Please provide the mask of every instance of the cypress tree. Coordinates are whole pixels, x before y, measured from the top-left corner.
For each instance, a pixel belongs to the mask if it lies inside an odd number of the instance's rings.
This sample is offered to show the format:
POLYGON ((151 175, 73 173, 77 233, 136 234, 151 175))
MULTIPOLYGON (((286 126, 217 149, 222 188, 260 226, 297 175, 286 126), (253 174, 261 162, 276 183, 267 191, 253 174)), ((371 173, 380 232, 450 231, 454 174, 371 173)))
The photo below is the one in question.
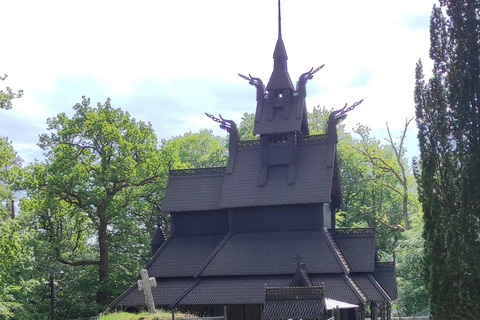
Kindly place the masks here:
POLYGON ((440 7, 434 6, 431 18, 430 35, 431 39, 430 58, 434 61, 433 76, 425 83, 421 61, 417 64, 416 73, 415 98, 420 154, 420 169, 417 177, 424 214, 424 229, 425 247, 424 251, 425 279, 430 298, 430 312, 437 319, 478 319, 480 312, 480 48, 480 0, 445 0, 440 2, 440 7))

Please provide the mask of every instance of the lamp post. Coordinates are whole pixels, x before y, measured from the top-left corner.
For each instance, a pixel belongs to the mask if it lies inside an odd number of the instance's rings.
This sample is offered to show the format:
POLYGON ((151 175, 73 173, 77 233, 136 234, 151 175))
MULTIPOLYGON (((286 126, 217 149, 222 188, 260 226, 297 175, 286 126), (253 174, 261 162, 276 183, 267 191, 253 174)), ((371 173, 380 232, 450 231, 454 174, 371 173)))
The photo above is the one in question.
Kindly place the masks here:
MULTIPOLYGON (((49 280, 50 294, 50 315, 49 320, 55 320, 55 289, 54 272, 52 272, 51 271, 49 280)), ((59 277, 61 280, 64 276, 64 272, 62 269, 59 273, 59 277)))

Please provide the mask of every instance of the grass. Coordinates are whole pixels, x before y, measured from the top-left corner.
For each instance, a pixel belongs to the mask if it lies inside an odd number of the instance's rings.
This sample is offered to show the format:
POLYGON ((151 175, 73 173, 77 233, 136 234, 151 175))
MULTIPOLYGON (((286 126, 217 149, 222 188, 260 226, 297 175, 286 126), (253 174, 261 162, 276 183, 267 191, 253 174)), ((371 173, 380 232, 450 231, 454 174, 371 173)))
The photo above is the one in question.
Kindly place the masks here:
MULTIPOLYGON (((111 313, 107 315, 103 315, 99 316, 98 320, 171 320, 172 316, 170 311, 161 310, 157 310, 157 313, 153 315, 145 312, 137 314, 127 313, 125 312, 111 313)), ((183 318, 187 316, 180 313, 175 313, 175 318, 183 318)))

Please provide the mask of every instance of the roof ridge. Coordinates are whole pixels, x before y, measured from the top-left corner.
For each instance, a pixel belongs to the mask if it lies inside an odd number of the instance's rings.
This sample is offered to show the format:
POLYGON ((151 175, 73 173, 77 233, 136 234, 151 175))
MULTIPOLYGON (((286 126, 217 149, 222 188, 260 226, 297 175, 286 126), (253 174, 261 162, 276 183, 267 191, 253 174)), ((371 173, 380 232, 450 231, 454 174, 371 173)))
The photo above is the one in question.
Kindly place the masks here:
POLYGON ((233 234, 229 231, 212 252, 203 263, 193 277, 196 278, 198 278, 211 261, 220 250, 225 244, 232 235, 233 234))
POLYGON ((383 288, 374 277, 370 274, 368 274, 367 277, 379 291, 387 300, 391 301, 393 300, 383 288))
POLYGON ((169 306, 170 308, 174 308, 187 294, 203 280, 203 278, 197 278, 190 286, 173 301, 169 306))
POLYGON ((349 276, 350 275, 345 274, 344 277, 346 278, 347 282, 347 283, 354 291, 357 296, 358 297, 360 297, 365 303, 369 300, 368 299, 366 295, 361 288, 356 282, 354 279, 349 276))
POLYGON ((346 274, 350 274, 352 271, 346 259, 338 246, 335 241, 333 237, 329 231, 322 228, 324 234, 328 244, 330 247, 336 254, 335 256, 337 260, 340 263, 346 274))
POLYGON ((137 286, 137 282, 136 282, 133 284, 124 292, 107 306, 108 309, 111 309, 114 305, 115 307, 116 303, 125 297, 137 286))
MULTIPOLYGON (((160 247, 144 266, 143 269, 148 269, 152 265, 154 260, 161 254, 166 246, 170 243, 172 238, 175 238, 175 236, 170 235, 163 243, 160 247)), ((137 277, 138 280, 140 277, 140 273, 137 277)))

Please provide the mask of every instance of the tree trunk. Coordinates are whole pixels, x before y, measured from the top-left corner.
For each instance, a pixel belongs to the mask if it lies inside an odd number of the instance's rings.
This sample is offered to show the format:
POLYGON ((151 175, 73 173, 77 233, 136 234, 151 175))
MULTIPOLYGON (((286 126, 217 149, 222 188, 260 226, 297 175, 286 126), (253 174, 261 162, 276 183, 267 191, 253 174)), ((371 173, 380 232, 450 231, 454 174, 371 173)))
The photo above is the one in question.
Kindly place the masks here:
POLYGON ((108 278, 109 274, 109 260, 108 251, 107 228, 107 221, 103 213, 99 214, 100 221, 98 230, 99 252, 99 287, 97 293, 97 302, 101 305, 107 305, 109 298, 108 278))

